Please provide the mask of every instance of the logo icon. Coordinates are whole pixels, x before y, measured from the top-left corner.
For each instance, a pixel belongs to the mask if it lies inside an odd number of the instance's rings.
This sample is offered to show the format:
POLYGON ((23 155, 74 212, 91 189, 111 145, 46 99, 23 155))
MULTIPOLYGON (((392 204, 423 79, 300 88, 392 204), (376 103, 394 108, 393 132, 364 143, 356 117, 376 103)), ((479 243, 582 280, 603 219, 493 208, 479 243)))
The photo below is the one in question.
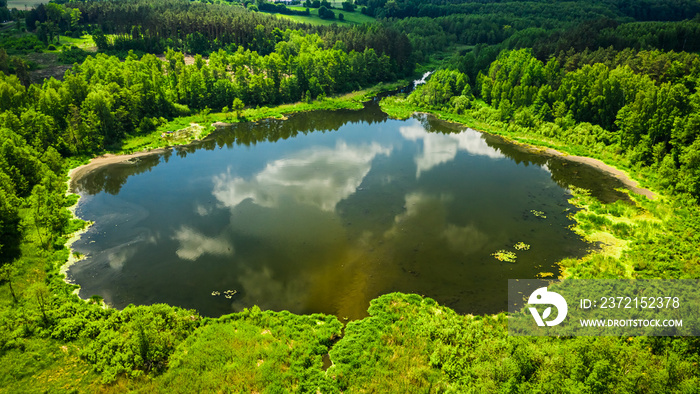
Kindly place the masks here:
POLYGON ((548 321, 544 320, 551 316, 552 307, 547 307, 544 311, 542 316, 540 317, 539 313, 535 307, 530 307, 529 309, 538 326, 554 326, 560 324, 565 318, 568 311, 568 307, 565 299, 559 294, 555 292, 547 291, 547 287, 542 287, 535 290, 530 296, 528 302, 529 304, 542 305, 554 305, 557 309, 557 314, 555 319, 548 321))

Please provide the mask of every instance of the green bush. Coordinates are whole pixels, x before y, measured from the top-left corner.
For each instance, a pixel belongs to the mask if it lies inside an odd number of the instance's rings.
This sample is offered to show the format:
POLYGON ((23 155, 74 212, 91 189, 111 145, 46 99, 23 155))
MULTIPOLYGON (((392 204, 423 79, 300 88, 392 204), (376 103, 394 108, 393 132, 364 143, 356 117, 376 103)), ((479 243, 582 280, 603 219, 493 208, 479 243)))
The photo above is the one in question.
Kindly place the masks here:
POLYGON ((34 35, 26 35, 21 37, 7 36, 2 36, 0 39, 0 48, 4 48, 8 55, 19 55, 26 54, 33 51, 36 51, 37 47, 44 48, 44 44, 34 35))
POLYGON ((82 63, 88 55, 89 57, 89 53, 75 46, 71 46, 70 48, 63 46, 58 56, 58 60, 62 63, 67 64, 82 63))
POLYGON ((172 103, 173 116, 177 117, 181 117, 188 116, 192 113, 190 109, 187 105, 183 104, 176 103, 172 103))
POLYGON ((114 313, 99 323, 99 327, 90 327, 89 333, 96 336, 82 351, 81 356, 94 365, 95 370, 102 374, 104 382, 113 382, 121 373, 133 377, 139 376, 146 372, 161 372, 166 369, 170 355, 178 344, 186 338, 199 324, 200 320, 195 311, 190 311, 162 304, 147 306, 129 306, 119 313, 114 313))

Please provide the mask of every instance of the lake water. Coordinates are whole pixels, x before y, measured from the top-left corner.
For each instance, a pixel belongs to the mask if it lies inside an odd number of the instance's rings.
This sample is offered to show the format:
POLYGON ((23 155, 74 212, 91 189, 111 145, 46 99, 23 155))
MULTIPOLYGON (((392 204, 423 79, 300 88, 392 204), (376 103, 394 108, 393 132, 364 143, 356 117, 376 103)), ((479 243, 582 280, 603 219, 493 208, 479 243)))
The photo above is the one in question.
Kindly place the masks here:
POLYGON ((287 120, 266 120, 220 130, 201 142, 117 164, 104 166, 73 182, 72 188, 82 195, 76 214, 95 223, 72 247, 87 257, 69 268, 68 278, 81 286, 80 297, 99 295, 117 309, 132 304, 166 303, 196 310, 211 317, 258 305, 263 309, 288 310, 297 313, 323 312, 351 319, 364 317, 370 300, 382 294, 397 291, 427 295, 461 313, 492 313, 507 310, 507 278, 534 278, 539 272, 557 272, 556 262, 565 257, 581 256, 592 247, 568 229, 572 224, 567 184, 587 188, 606 202, 620 198, 620 182, 592 168, 560 159, 537 155, 493 137, 421 114, 405 121, 388 119, 373 102, 360 111, 319 111, 294 115, 287 120), (515 263, 500 262, 492 254, 499 250, 514 251, 518 257, 515 263), (522 241, 531 249, 517 252, 513 246, 522 241))

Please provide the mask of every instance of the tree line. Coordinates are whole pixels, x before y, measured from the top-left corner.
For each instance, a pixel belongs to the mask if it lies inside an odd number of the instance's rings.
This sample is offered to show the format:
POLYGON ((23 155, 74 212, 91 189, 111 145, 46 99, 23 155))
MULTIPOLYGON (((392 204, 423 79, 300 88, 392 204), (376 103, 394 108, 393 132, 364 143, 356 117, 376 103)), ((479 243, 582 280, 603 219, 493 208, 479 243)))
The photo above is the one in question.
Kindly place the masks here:
POLYGON ((363 12, 380 18, 438 17, 456 14, 502 14, 527 15, 556 13, 560 15, 560 20, 575 15, 587 19, 594 17, 608 16, 613 18, 624 17, 632 18, 636 20, 657 20, 674 21, 692 18, 700 11, 700 5, 691 0, 677 0, 673 1, 653 0, 634 1, 616 0, 593 0, 569 2, 553 2, 541 0, 510 1, 490 0, 427 0, 356 0, 358 6, 366 8, 363 12))
POLYGON ((253 106, 295 101, 350 91, 372 83, 391 80, 403 74, 405 65, 399 66, 389 56, 380 54, 370 47, 360 51, 335 48, 324 49, 324 42, 318 35, 287 31, 288 40, 277 43, 273 52, 265 56, 240 47, 234 53, 220 50, 211 54, 207 61, 197 54, 193 64, 185 64, 184 53, 168 50, 163 61, 150 54, 140 58, 132 54, 122 62, 117 57, 100 54, 67 71, 63 81, 48 80, 40 87, 33 85, 25 88, 15 76, 4 76, 0 85, 0 96, 7 99, 0 104, 0 125, 24 136, 28 144, 42 151, 52 146, 65 155, 98 151, 121 141, 126 134, 152 132, 159 118, 187 115, 193 111, 207 108, 219 111, 225 107, 231 108, 236 99, 253 106))

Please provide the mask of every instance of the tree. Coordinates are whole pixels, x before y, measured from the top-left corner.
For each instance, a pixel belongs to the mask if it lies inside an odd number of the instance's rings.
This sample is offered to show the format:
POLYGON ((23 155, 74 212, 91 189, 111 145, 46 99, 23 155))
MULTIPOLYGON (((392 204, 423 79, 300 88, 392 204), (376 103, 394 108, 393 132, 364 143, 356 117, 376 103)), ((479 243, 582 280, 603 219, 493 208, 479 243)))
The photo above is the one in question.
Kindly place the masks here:
POLYGON ((48 20, 57 24, 61 21, 62 17, 65 12, 63 6, 55 3, 48 3, 45 5, 47 18, 48 20))
POLYGON ((18 301, 17 297, 12 284, 12 278, 14 274, 15 269, 12 264, 8 263, 0 266, 0 278, 8 282, 9 287, 14 303, 17 303, 18 301))
POLYGON ((322 6, 319 7, 318 12, 320 18, 323 19, 333 19, 336 17, 335 16, 334 12, 330 10, 326 7, 322 5, 322 6))
POLYGON ((241 112, 244 108, 244 104, 242 100, 238 98, 235 98, 232 103, 231 110, 236 113, 236 116, 239 120, 241 117, 241 112))
POLYGON ((15 70, 15 74, 17 77, 25 87, 29 87, 31 83, 31 79, 28 71, 30 67, 20 58, 16 56, 11 58, 11 63, 15 70))
POLYGON ((46 284, 42 282, 36 282, 29 287, 28 292, 29 297, 35 302, 42 315, 43 320, 46 325, 50 322, 47 312, 46 314, 52 295, 46 284))
POLYGON ((108 40, 107 38, 101 29, 95 29, 92 33, 92 37, 95 44, 98 49, 99 50, 103 51, 108 49, 110 45, 108 40))
POLYGON ((9 189, 12 181, 6 174, 0 171, 0 181, 5 183, 0 189, 0 264, 9 263, 20 255, 19 246, 22 234, 21 233, 20 220, 17 209, 18 199, 11 193, 6 192, 4 189, 9 189))
POLYGON ((70 12, 71 26, 73 29, 77 29, 79 25, 82 14, 80 10, 77 8, 73 8, 70 12))
POLYGON ((45 249, 49 248, 55 236, 67 223, 67 219, 65 213, 61 212, 61 201, 51 194, 45 185, 52 183, 48 178, 44 178, 41 183, 35 186, 29 199, 29 204, 35 229, 40 242, 45 249))
POLYGON ((34 31, 37 27, 37 23, 44 23, 47 19, 47 15, 46 8, 44 4, 39 4, 37 7, 29 11, 25 19, 25 23, 29 31, 34 31))

